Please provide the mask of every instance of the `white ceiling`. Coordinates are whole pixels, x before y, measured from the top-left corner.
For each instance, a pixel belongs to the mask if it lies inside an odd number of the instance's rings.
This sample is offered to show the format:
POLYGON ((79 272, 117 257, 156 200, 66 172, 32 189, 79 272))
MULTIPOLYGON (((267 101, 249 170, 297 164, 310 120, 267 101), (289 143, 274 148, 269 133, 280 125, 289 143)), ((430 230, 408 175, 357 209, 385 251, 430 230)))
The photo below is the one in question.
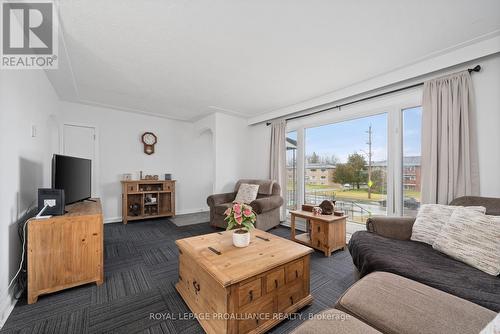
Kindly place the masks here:
POLYGON ((381 0, 343 1, 293 0, 219 0, 205 1, 183 0, 59 0, 59 9, 64 41, 59 47, 63 57, 66 50, 68 59, 62 59, 59 71, 48 76, 63 100, 107 106, 125 110, 156 114, 176 119, 193 120, 217 110, 251 117, 282 108, 352 85, 415 62, 422 58, 490 33, 500 31, 500 1, 496 0, 381 0))

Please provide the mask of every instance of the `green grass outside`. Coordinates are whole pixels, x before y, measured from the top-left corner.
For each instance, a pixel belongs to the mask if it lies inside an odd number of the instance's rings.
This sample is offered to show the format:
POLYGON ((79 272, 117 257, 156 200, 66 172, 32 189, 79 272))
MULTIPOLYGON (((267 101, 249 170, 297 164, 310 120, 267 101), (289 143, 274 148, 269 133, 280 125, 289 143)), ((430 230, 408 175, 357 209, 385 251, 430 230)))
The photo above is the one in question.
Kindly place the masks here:
MULTIPOLYGON (((368 193, 367 189, 346 189, 348 190, 336 189, 330 185, 310 184, 306 184, 306 192, 312 194, 316 193, 319 195, 334 196, 338 199, 358 201, 378 201, 386 199, 386 194, 381 194, 372 192, 371 199, 368 199, 368 193)), ((405 198, 414 198, 418 200, 420 199, 420 192, 414 191, 405 190, 403 194, 405 198)), ((294 184, 289 181, 287 190, 294 190, 294 184)))
POLYGON ((306 192, 311 193, 317 192, 319 194, 330 196, 335 196, 336 199, 342 199, 358 201, 366 200, 377 201, 385 199, 386 194, 381 194, 372 192, 370 200, 368 197, 368 189, 350 189, 346 190, 340 189, 333 189, 331 186, 325 185, 306 184, 306 192))

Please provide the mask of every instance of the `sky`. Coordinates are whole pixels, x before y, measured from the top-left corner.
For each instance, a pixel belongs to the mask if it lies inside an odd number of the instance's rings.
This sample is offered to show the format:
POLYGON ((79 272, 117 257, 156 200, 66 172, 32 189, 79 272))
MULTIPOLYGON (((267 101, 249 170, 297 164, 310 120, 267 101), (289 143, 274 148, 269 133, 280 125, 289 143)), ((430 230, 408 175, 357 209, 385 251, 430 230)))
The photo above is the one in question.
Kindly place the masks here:
MULTIPOLYGON (((373 161, 387 160, 387 113, 372 116, 311 128, 305 130, 306 156, 310 155, 314 152, 320 156, 330 156, 335 155, 342 162, 346 162, 349 154, 356 153, 364 154, 367 159, 368 147, 368 129, 371 124, 372 128, 372 145, 373 161)), ((409 156, 420 155, 421 108, 416 106, 416 108, 406 109, 403 113, 403 151, 405 156, 409 156)))

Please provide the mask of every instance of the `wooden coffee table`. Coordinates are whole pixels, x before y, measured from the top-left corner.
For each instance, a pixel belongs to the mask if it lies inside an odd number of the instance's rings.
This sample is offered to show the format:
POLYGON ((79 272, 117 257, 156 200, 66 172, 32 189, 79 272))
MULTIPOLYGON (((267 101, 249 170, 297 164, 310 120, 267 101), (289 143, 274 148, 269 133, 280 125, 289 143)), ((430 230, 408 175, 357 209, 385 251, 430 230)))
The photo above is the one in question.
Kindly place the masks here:
POLYGON ((291 240, 295 241, 314 248, 323 251, 326 256, 330 256, 333 251, 346 248, 346 216, 322 215, 316 215, 311 212, 300 210, 297 211, 290 211, 291 219, 291 240), (302 218, 306 220, 306 232, 298 235, 296 234, 295 223, 296 217, 302 218))
POLYGON ((284 319, 284 315, 295 312, 303 307, 312 303, 310 292, 310 253, 314 250, 310 248, 260 230, 253 230, 250 245, 245 248, 237 248, 232 245, 232 230, 176 240, 179 251, 179 280, 175 287, 207 333, 264 333, 284 319))

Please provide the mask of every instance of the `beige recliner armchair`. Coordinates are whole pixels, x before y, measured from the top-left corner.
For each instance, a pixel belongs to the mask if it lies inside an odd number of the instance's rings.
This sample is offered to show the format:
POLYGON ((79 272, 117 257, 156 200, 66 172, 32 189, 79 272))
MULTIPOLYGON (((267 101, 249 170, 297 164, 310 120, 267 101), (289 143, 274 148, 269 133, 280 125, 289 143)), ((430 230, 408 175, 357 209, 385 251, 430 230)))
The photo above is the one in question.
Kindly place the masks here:
POLYGON ((224 220, 224 211, 231 206, 235 198, 239 188, 242 183, 255 184, 259 185, 258 195, 256 200, 252 201, 250 204, 257 215, 256 228, 263 230, 268 230, 280 224, 280 208, 283 204, 283 199, 280 194, 281 189, 279 184, 272 180, 262 180, 242 179, 237 182, 233 192, 212 195, 207 198, 207 203, 210 209, 210 224, 215 227, 226 228, 227 224, 224 220))

